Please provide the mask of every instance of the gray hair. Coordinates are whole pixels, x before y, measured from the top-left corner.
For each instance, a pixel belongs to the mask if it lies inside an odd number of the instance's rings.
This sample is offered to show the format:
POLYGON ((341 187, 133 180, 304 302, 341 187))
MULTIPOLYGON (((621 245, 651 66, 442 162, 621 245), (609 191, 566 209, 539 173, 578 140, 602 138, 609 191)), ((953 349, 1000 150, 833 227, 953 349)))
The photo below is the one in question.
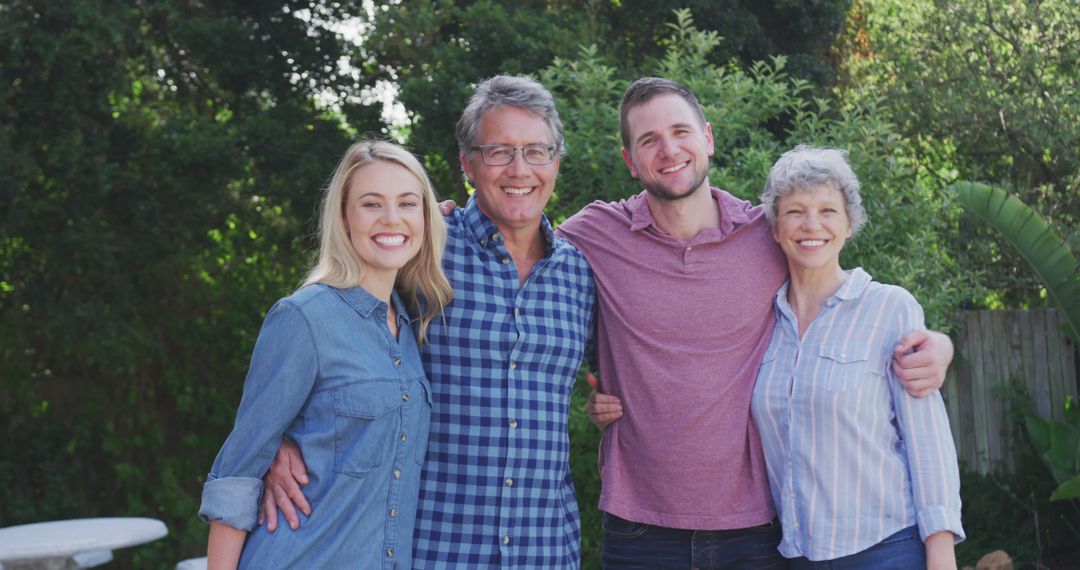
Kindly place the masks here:
POLYGON ((479 85, 471 97, 456 126, 456 134, 460 153, 467 154, 476 136, 482 116, 491 109, 503 106, 513 106, 534 114, 546 122, 551 132, 559 156, 565 155, 565 143, 562 124, 557 111, 553 95, 542 85, 533 79, 523 76, 498 75, 488 79, 479 85))
POLYGON ((784 153, 773 165, 760 198, 770 225, 775 228, 779 199, 797 189, 813 190, 821 186, 828 186, 838 190, 844 195, 845 207, 853 236, 867 222, 867 215, 861 203, 860 184, 847 159, 846 151, 835 149, 798 145, 794 149, 784 153))

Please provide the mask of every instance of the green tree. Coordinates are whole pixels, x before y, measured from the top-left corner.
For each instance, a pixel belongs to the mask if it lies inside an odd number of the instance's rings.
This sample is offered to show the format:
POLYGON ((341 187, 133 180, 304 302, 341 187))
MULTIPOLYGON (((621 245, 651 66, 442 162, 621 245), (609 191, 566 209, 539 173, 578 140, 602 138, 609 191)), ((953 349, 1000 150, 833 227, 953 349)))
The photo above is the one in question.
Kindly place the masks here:
POLYGON ((318 20, 344 18, 356 5, 258 1, 237 3, 41 1, 0 2, 0 322, 0 504, 0 526, 41 519, 132 514, 155 516, 169 523, 172 538, 138 550, 134 564, 142 567, 204 552, 205 526, 194 523, 202 477, 232 423, 247 359, 264 309, 296 285, 308 260, 310 219, 322 185, 351 137, 343 123, 363 132, 379 130, 378 109, 346 104, 337 114, 313 105, 316 94, 359 92, 358 79, 338 73, 337 62, 350 46, 318 20))
MULTIPOLYGON (((859 4, 860 30, 870 42, 850 60, 851 81, 886 96, 902 133, 918 143, 915 147, 921 167, 945 184, 960 180, 982 180, 1011 190, 1022 200, 1044 213, 1049 223, 1075 247, 1080 247, 1080 233, 1076 233, 1080 210, 1080 92, 1076 87, 1080 72, 1080 4, 1072 0, 960 0, 951 2, 878 0, 865 0, 859 4)), ((972 267, 998 266, 989 285, 1004 292, 1001 297, 1007 303, 1040 303, 1040 284, 1024 268, 1023 262, 1010 248, 1002 247, 985 227, 964 220, 957 245, 972 267)))
MULTIPOLYGON (((784 58, 756 62, 744 70, 736 62, 714 65, 708 55, 724 41, 715 32, 699 30, 688 11, 679 10, 673 23, 666 24, 665 53, 643 72, 671 78, 687 84, 699 98, 713 130, 717 153, 712 158, 711 182, 755 203, 773 161, 783 152, 801 143, 846 148, 862 184, 863 199, 871 219, 862 233, 845 248, 845 265, 863 265, 876 279, 908 287, 925 307, 930 325, 947 330, 954 311, 974 294, 973 277, 955 275, 956 263, 946 246, 960 214, 958 206, 950 205, 934 179, 927 177, 913 158, 912 143, 901 134, 882 98, 858 89, 836 92, 830 97, 814 96, 810 82, 789 76, 784 58)), ((564 121, 584 127, 567 130, 569 154, 562 165, 558 187, 548 212, 555 221, 564 219, 594 199, 613 200, 636 194, 641 188, 630 178, 620 156, 617 103, 630 78, 619 76, 619 72, 598 59, 596 48, 586 48, 576 60, 559 59, 541 74, 541 81, 555 92, 564 121)))
MULTIPOLYGON (((841 34, 849 0, 832 0, 810 3, 777 0, 770 2, 739 0, 675 2, 592 0, 571 3, 561 0, 431 2, 427 0, 407 0, 378 7, 368 18, 369 31, 354 58, 399 87, 399 99, 409 113, 409 143, 426 154, 428 167, 440 191, 463 202, 464 196, 453 128, 476 82, 499 73, 532 74, 550 64, 554 58, 575 59, 581 46, 596 45, 591 57, 619 70, 624 77, 655 67, 652 62, 664 54, 667 32, 656 23, 669 19, 673 7, 685 6, 703 26, 728 39, 709 54, 712 63, 723 64, 736 57, 746 63, 783 53, 798 64, 797 73, 826 85, 833 76, 832 44, 841 34)), ((575 123, 566 122, 568 131, 579 128, 575 123)))

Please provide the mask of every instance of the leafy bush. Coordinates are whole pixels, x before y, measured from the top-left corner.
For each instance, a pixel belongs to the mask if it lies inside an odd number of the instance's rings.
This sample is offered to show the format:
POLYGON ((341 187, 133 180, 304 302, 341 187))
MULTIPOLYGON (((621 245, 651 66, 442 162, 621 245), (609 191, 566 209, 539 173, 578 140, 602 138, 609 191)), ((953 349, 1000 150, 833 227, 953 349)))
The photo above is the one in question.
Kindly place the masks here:
POLYGON ((1007 400, 1010 417, 1011 440, 1018 443, 1012 447, 1014 470, 1011 474, 981 475, 961 467, 961 487, 963 503, 963 522, 968 539, 956 547, 959 564, 973 566, 982 555, 995 550, 1004 550, 1012 557, 1016 568, 1057 569, 1073 568, 1080 553, 1080 505, 1075 501, 1050 502, 1050 496, 1057 484, 1049 474, 1037 450, 1024 435, 1025 418, 1031 415, 1031 400, 1022 382, 1011 382, 998 385, 994 391, 1007 400))
MULTIPOLYGON (((349 91, 352 82, 334 74, 345 47, 337 34, 290 15, 309 2, 253 2, 224 5, 163 2, 107 3, 73 0, 69 2, 6 2, 0 5, 0 323, 0 522, 0 526, 57 518, 134 515, 164 519, 170 538, 117 554, 120 566, 171 567, 177 560, 205 552, 206 527, 195 518, 203 476, 232 424, 248 359, 263 313, 274 300, 294 288, 308 260, 308 223, 322 185, 351 138, 340 126, 345 119, 358 131, 380 126, 368 110, 353 106, 334 116, 313 104, 317 90, 349 91)), ((344 7, 338 5, 325 15, 344 17, 344 7)))
MULTIPOLYGON (((974 275, 961 273, 950 252, 949 236, 961 212, 922 171, 912 156, 911 143, 900 134, 883 99, 860 90, 837 92, 833 98, 814 97, 807 81, 788 77, 783 57, 755 63, 745 70, 734 64, 716 66, 707 56, 722 41, 716 33, 696 29, 688 11, 680 10, 668 27, 665 55, 643 73, 671 78, 687 84, 698 97, 713 128, 716 149, 709 178, 714 185, 756 202, 771 164, 783 152, 800 143, 839 147, 849 150, 851 162, 862 183, 863 199, 871 219, 863 232, 844 249, 844 266, 862 266, 880 281, 898 284, 910 290, 926 308, 928 325, 947 331, 960 304, 979 295, 974 275)), ((562 166, 557 190, 548 213, 557 223, 593 200, 617 200, 637 193, 641 188, 631 179, 619 153, 618 103, 627 84, 634 79, 598 60, 596 47, 584 48, 577 60, 558 59, 540 74, 541 81, 555 92, 566 127, 569 153, 562 166)))
MULTIPOLYGON (((1072 0, 912 0, 864 0, 856 4, 850 36, 861 40, 846 63, 850 81, 887 98, 899 131, 916 143, 911 147, 922 168, 942 185, 961 180, 988 182, 1012 192, 1045 216, 1050 225, 1076 249, 1080 247, 1080 144, 1080 92, 1077 88, 1080 53, 1075 47, 1080 40, 1080 4, 1072 0)), ((985 226, 965 221, 959 225, 956 246, 964 271, 997 267, 983 278, 988 287, 1000 291, 994 296, 1010 306, 1042 305, 1040 285, 1015 252, 1000 243, 985 226)))

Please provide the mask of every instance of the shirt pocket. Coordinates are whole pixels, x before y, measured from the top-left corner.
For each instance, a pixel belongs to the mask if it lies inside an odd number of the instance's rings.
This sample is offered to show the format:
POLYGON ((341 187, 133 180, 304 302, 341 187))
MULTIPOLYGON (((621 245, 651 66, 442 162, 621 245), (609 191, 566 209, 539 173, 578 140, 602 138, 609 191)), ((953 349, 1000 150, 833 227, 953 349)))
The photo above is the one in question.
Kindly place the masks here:
POLYGON ((858 389, 881 380, 885 375, 885 363, 881 347, 872 343, 855 341, 837 345, 824 345, 819 348, 819 354, 824 364, 824 371, 820 384, 827 390, 833 392, 843 392, 858 389))
POLYGON ((420 391, 423 396, 418 403, 416 413, 420 415, 417 424, 417 439, 414 456, 415 460, 418 465, 423 465, 426 455, 429 440, 430 420, 432 405, 431 389, 427 382, 419 382, 420 391))
POLYGON ((335 472, 361 477, 391 458, 395 449, 396 435, 400 427, 400 409, 404 402, 401 389, 397 383, 381 382, 356 383, 333 391, 335 418, 335 472))

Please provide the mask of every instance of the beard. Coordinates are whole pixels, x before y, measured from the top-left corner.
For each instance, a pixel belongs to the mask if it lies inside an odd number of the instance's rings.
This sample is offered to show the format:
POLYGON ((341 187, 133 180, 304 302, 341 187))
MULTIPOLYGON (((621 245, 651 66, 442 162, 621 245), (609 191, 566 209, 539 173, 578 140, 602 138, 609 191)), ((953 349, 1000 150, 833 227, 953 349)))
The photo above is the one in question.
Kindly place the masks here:
POLYGON ((661 200, 672 202, 688 198, 694 194, 703 187, 708 175, 707 167, 701 170, 689 190, 681 193, 676 192, 662 184, 656 183, 643 183, 645 190, 654 197, 661 200))

